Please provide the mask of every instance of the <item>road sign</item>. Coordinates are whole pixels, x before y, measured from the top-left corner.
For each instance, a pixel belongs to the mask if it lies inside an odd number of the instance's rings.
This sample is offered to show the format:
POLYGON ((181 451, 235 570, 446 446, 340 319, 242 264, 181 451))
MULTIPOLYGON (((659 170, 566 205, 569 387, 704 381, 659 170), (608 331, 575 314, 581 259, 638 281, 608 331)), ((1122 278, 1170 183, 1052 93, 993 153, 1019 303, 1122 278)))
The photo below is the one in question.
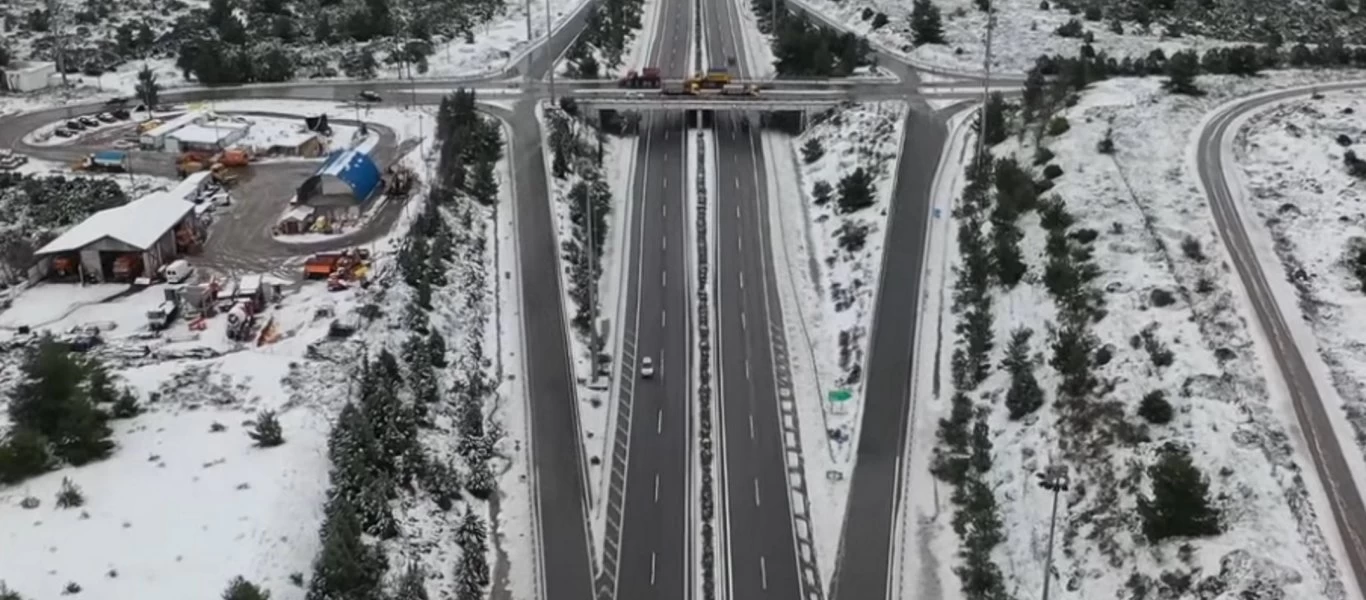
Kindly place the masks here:
POLYGON ((828 392, 828 401, 835 403, 840 403, 845 402, 852 398, 852 394, 849 390, 840 389, 838 390, 832 390, 828 392))

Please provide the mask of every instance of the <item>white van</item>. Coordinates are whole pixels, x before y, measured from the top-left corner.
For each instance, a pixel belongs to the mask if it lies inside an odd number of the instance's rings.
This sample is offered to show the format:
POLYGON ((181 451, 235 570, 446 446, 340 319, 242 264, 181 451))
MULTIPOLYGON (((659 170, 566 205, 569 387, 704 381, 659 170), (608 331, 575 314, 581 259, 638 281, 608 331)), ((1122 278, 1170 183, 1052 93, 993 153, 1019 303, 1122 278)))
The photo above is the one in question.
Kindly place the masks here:
POLYGON ((162 274, 167 282, 177 284, 188 280, 194 273, 194 269, 186 260, 178 259, 167 265, 162 268, 162 274))

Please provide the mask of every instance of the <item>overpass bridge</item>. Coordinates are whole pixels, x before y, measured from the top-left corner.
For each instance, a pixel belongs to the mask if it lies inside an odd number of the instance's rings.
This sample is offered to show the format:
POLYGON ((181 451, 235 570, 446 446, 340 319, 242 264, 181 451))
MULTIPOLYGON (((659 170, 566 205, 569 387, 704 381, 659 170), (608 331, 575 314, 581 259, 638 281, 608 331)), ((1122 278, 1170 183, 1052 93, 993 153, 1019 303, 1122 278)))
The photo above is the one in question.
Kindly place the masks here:
MULTIPOLYGON (((755 111, 820 110, 846 103, 906 100, 909 91, 899 86, 880 85, 872 87, 852 87, 844 89, 792 89, 764 90, 753 96, 710 94, 688 95, 666 95, 656 89, 573 89, 564 93, 566 97, 572 98, 582 110, 648 111, 691 110, 751 110, 755 111)), ((933 99, 976 99, 982 96, 982 87, 963 86, 935 88, 920 91, 925 97, 933 99)), ((1020 93, 1019 88, 1012 86, 990 88, 992 92, 1001 92, 1010 96, 1020 93)))

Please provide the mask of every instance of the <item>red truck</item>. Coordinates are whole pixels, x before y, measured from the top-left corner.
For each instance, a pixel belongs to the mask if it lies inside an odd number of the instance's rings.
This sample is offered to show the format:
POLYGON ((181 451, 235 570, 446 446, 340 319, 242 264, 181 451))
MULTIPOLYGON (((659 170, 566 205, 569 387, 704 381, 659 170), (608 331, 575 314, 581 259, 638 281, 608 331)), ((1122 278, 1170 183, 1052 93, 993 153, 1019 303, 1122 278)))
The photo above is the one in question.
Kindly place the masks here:
POLYGON ((640 71, 630 70, 619 81, 619 86, 627 88, 639 88, 644 87, 657 88, 661 86, 662 80, 660 69, 656 67, 646 67, 640 71))

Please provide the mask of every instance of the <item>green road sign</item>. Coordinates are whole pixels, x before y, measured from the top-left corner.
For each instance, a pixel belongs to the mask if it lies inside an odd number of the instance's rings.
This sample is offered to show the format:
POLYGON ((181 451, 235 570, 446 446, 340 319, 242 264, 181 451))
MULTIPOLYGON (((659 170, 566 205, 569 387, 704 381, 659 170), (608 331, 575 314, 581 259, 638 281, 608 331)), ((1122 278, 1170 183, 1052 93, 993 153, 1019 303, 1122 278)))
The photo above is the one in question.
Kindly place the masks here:
POLYGON ((852 393, 847 390, 839 389, 841 390, 832 390, 828 392, 828 400, 831 402, 845 402, 852 398, 852 393))

